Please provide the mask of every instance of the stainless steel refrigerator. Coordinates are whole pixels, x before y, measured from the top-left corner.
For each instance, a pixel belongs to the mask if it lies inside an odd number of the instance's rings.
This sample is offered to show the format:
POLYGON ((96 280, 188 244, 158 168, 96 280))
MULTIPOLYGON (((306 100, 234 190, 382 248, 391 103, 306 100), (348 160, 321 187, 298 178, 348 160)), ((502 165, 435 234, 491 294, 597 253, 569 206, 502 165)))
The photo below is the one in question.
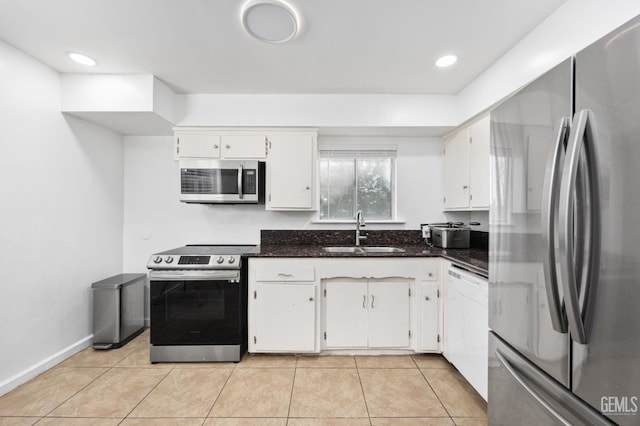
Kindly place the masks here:
POLYGON ((640 19, 636 18, 562 63, 507 99, 491 111, 491 172, 489 322, 489 423, 496 425, 611 424, 640 425, 640 389, 640 19))

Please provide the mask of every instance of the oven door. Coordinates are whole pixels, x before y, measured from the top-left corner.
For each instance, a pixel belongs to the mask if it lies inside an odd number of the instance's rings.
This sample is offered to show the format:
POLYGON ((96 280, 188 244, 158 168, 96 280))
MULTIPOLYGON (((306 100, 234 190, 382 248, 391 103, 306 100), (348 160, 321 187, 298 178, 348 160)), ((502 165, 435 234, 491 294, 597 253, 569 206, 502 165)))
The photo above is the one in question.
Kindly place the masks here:
POLYGON ((240 345, 243 341, 242 319, 246 314, 246 288, 244 291, 239 271, 190 271, 180 270, 178 271, 151 271, 150 276, 150 308, 151 332, 150 341, 153 346, 161 346, 176 345, 180 346, 199 345, 240 345))

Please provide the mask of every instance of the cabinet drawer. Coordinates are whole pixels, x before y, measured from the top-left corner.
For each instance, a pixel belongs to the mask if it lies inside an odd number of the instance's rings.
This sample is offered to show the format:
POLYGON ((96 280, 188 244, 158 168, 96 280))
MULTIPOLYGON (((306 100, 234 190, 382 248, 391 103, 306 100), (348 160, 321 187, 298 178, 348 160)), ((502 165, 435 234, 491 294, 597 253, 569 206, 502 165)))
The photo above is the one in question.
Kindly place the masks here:
POLYGON ((311 265, 297 265, 279 261, 275 262, 263 263, 258 266, 255 272, 256 281, 263 282, 315 282, 315 268, 311 265))
POLYGON ((439 274, 439 268, 440 264, 439 260, 434 262, 431 262, 424 264, 422 269, 423 273, 423 281, 433 281, 438 280, 439 274))

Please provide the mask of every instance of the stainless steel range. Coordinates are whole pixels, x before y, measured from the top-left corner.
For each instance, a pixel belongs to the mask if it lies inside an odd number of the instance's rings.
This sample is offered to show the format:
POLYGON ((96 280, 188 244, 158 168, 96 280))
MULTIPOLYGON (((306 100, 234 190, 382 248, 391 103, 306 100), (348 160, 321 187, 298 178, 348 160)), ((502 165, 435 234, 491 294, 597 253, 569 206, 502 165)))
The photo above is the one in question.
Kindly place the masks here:
POLYGON ((257 246, 243 245, 188 245, 152 255, 148 262, 150 295, 151 362, 190 362, 239 361, 247 348, 247 282, 246 263, 241 254, 254 252, 257 246))

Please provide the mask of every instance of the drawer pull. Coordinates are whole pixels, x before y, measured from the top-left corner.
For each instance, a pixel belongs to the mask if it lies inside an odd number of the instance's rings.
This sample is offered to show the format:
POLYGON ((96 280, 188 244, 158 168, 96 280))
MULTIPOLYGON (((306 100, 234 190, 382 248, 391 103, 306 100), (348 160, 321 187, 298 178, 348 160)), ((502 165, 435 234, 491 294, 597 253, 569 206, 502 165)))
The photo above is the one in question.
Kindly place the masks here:
POLYGON ((282 273, 278 273, 278 276, 287 277, 292 277, 292 274, 290 273, 284 273, 280 272, 282 273))

